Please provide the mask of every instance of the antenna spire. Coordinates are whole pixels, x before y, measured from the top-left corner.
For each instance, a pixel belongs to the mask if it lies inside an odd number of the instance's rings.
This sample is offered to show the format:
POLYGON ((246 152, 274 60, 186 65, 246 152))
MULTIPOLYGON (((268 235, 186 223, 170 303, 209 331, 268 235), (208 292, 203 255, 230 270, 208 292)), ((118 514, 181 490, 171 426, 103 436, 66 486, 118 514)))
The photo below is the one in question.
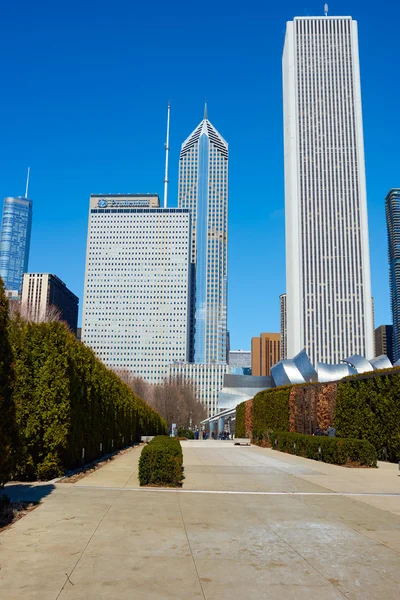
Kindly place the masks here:
POLYGON ((328 15, 328 5, 326 2, 324 5, 324 12, 326 18, 328 15))
POLYGON ((170 101, 168 101, 167 118, 167 129, 165 147, 166 156, 165 165, 164 191, 164 208, 168 207, 167 206, 168 192, 168 172, 169 150, 169 144, 170 122, 170 109, 171 111, 170 101))
POLYGON ((30 167, 28 167, 26 183, 25 198, 28 198, 29 183, 30 175, 30 167))
POLYGON ((208 120, 208 113, 207 102, 205 102, 204 109, 204 119, 207 120, 208 120))

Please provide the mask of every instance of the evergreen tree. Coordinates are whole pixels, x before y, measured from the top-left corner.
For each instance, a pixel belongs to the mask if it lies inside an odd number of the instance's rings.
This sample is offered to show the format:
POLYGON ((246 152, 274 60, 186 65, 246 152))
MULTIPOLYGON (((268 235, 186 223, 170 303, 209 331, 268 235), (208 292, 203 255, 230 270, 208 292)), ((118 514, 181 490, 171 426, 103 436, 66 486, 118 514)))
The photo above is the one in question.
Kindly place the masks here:
POLYGON ((8 337, 9 307, 8 301, 5 294, 4 285, 0 277, 0 489, 8 480, 11 473, 11 454, 13 443, 15 443, 16 437, 15 407, 12 398, 12 385, 13 381, 12 360, 12 352, 8 337))

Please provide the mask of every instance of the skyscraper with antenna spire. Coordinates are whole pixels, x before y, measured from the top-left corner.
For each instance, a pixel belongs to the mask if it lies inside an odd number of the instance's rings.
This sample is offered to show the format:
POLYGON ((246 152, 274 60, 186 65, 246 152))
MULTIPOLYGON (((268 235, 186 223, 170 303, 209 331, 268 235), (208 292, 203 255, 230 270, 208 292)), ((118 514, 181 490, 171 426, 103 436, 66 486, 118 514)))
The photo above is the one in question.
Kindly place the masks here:
POLYGON ((205 102, 203 119, 182 145, 180 155, 178 192, 178 204, 180 209, 189 209, 192 223, 191 252, 192 276, 192 302, 190 336, 190 364, 175 364, 171 370, 171 375, 191 379, 197 388, 200 399, 206 404, 209 414, 213 414, 216 410, 218 394, 223 385, 223 378, 227 370, 226 356, 227 336, 227 275, 228 271, 227 256, 228 216, 228 144, 209 121, 207 105, 205 102))
POLYGON ((23 275, 28 270, 32 217, 32 201, 28 197, 28 193, 30 169, 28 168, 25 197, 6 197, 4 200, 2 222, 0 234, 0 276, 4 282, 6 290, 21 292, 23 275))
POLYGON ((207 104, 205 103, 203 120, 182 144, 180 156, 178 198, 179 208, 189 208, 192 219, 192 236, 191 259, 194 270, 194 289, 192 294, 194 303, 192 330, 193 344, 193 360, 197 363, 226 363, 227 297, 227 241, 228 219, 228 144, 208 120, 207 104))

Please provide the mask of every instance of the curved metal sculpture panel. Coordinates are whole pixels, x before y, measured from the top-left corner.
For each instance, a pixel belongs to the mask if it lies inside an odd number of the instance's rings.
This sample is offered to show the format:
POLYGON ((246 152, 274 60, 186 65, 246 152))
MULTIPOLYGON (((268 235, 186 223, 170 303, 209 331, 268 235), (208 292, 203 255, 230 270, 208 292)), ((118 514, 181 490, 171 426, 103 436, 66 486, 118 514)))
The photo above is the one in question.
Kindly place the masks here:
POLYGON ((298 353, 293 359, 295 366, 297 367, 303 378, 307 382, 318 382, 318 376, 317 372, 314 368, 305 350, 304 349, 298 353))
POLYGON ((369 361, 372 366, 374 370, 392 368, 392 364, 388 357, 385 355, 381 355, 379 356, 374 358, 369 361))
POLYGON ((369 372, 374 370, 370 362, 366 359, 359 355, 353 355, 349 357, 342 360, 341 362, 347 363, 355 369, 357 373, 369 372))
POLYGON ((301 373, 292 359, 286 359, 275 364, 271 369, 271 373, 275 386, 280 386, 292 384, 304 383, 306 382, 304 378, 301 373))
POLYGON ((393 365, 387 356, 383 355, 377 357, 369 361, 360 355, 353 355, 344 359, 338 364, 317 363, 317 370, 315 370, 305 350, 303 350, 292 359, 286 359, 281 361, 272 367, 271 370, 273 385, 279 386, 309 382, 331 382, 339 380, 346 376, 368 372, 378 369, 392 368, 392 366, 400 367, 400 359, 393 365))
POLYGON ((357 371, 347 363, 341 364, 330 364, 317 362, 318 380, 320 382, 330 382, 337 381, 349 375, 353 374, 357 374, 357 371))

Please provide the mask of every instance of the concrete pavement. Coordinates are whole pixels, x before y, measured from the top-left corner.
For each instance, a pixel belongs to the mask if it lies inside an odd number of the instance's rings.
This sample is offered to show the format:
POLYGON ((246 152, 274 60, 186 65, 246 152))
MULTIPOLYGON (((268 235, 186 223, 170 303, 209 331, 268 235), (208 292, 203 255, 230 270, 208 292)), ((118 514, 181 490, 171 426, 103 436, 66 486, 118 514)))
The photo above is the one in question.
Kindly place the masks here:
POLYGON ((73 485, 8 486, 13 497, 45 497, 39 507, 0 535, 0 598, 7 600, 79 600, 158 600, 188 598, 244 600, 253 597, 284 600, 320 599, 391 600, 400 598, 400 479, 396 465, 382 465, 380 469, 347 469, 254 447, 236 447, 223 441, 183 442, 186 479, 182 490, 137 490, 137 462, 140 449, 134 449, 73 485))

